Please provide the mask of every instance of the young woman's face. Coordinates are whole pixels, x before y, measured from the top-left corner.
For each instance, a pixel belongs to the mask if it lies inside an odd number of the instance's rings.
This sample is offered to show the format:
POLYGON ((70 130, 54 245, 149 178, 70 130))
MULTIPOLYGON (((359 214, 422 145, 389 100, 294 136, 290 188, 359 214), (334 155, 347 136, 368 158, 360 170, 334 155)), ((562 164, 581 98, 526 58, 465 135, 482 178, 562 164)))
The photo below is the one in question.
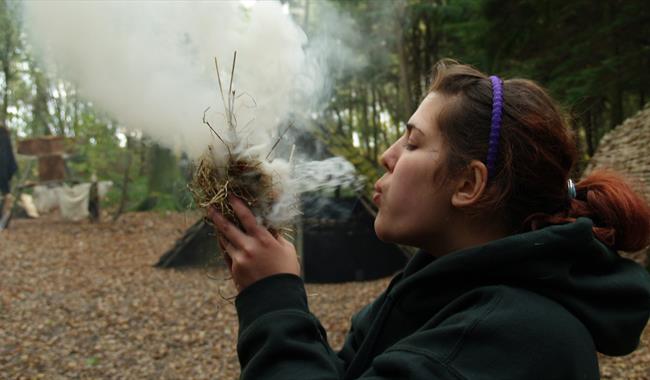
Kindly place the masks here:
POLYGON ((431 246, 432 242, 444 244, 442 240, 445 234, 451 209, 451 186, 439 176, 433 177, 441 171, 445 150, 437 123, 437 117, 444 99, 438 93, 429 93, 409 120, 405 134, 383 153, 380 161, 387 171, 376 183, 373 199, 379 210, 374 223, 376 233, 381 240, 424 248, 431 246))

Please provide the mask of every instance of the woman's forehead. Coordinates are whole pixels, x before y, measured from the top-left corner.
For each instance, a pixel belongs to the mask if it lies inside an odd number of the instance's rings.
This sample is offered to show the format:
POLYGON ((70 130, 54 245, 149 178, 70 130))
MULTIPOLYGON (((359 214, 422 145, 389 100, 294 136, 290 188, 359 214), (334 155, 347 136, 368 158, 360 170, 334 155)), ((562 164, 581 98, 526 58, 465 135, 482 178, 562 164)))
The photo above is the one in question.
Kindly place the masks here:
POLYGON ((426 136, 438 133, 437 118, 442 106, 443 98, 441 94, 434 92, 430 92, 423 100, 416 111, 409 120, 407 125, 419 130, 422 134, 426 136))

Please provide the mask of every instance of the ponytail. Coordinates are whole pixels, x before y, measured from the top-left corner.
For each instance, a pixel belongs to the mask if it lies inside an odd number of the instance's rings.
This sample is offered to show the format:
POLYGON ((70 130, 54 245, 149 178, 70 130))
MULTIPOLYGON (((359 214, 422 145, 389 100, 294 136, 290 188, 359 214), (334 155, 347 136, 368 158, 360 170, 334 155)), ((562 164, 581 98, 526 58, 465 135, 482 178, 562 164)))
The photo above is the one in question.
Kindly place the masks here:
POLYGON ((618 174, 612 171, 600 170, 594 172, 576 184, 576 198, 571 201, 568 216, 573 219, 584 216, 591 218, 594 223, 594 235, 602 242, 613 249, 633 252, 645 248, 650 242, 650 207, 645 199, 634 191, 630 185, 618 174))
POLYGON ((612 171, 604 170, 599 170, 593 172, 585 178, 576 184, 576 197, 569 201, 568 210, 552 215, 541 213, 536 213, 528 217, 525 223, 526 229, 535 230, 549 225, 566 223, 575 221, 578 217, 588 217, 594 222, 593 235, 604 244, 612 249, 630 252, 638 251, 650 245, 650 207, 645 199, 635 192, 622 176, 612 171))

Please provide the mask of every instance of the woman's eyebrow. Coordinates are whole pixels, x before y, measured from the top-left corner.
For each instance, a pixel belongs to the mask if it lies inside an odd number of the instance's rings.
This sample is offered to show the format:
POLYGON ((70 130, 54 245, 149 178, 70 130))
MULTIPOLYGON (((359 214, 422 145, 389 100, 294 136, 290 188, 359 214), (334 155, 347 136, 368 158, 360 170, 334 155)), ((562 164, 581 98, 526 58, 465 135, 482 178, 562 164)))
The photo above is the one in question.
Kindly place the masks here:
POLYGON ((411 123, 407 123, 406 127, 410 134, 413 131, 411 130, 415 130, 418 132, 422 135, 425 136, 425 135, 422 130, 418 128, 413 124, 411 123))

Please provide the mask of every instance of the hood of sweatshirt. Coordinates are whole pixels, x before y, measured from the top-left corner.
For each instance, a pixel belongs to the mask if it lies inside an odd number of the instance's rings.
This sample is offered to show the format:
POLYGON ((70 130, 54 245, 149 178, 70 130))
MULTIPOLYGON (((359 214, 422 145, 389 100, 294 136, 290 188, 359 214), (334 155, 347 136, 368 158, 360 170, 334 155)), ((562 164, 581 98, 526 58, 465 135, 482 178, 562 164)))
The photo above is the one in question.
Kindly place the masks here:
POLYGON ((423 252, 418 253, 408 264, 392 291, 406 308, 424 310, 443 305, 466 292, 481 286, 504 285, 525 289, 554 300, 580 320, 589 331, 599 352, 612 356, 630 354, 638 345, 640 337, 650 314, 650 276, 644 268, 630 260, 623 258, 596 239, 592 232, 592 220, 580 217, 576 222, 548 227, 535 231, 514 235, 482 245, 458 251, 436 259, 423 252))

